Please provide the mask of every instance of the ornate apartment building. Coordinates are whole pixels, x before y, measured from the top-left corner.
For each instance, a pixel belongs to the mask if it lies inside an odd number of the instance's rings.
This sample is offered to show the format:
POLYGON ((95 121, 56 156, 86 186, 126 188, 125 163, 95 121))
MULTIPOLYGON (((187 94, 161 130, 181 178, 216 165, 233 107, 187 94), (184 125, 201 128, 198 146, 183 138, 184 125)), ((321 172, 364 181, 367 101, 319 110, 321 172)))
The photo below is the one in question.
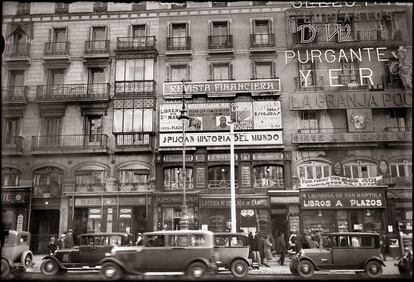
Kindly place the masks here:
POLYGON ((136 232, 178 228, 183 200, 183 134, 182 121, 177 119, 184 103, 187 110, 185 171, 186 197, 191 228, 224 231, 230 228, 230 156, 229 121, 234 121, 237 228, 246 231, 301 233, 348 230, 359 230, 395 233, 412 230, 411 79, 404 80, 403 71, 412 62, 411 5, 373 5, 365 3, 327 4, 322 8, 306 2, 247 1, 166 3, 147 1, 134 3, 92 2, 55 3, 49 2, 27 3, 3 2, 3 35, 5 42, 2 69, 2 208, 3 224, 10 229, 29 230, 33 236, 33 252, 44 252, 49 238, 70 228, 77 234, 89 232, 136 232))

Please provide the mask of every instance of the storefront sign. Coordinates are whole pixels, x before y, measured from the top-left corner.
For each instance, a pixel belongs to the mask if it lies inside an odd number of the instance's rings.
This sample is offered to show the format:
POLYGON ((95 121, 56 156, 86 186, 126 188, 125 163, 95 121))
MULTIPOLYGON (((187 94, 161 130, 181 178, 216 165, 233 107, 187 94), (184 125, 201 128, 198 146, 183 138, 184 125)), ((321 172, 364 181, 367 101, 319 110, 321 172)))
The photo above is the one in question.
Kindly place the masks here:
POLYGON ((253 156, 253 160, 266 160, 279 161, 283 160, 283 153, 254 153, 253 156))
POLYGON ((412 140, 411 132, 368 132, 364 133, 343 133, 321 134, 316 133, 314 134, 292 134, 292 143, 296 144, 321 143, 336 143, 359 142, 384 142, 388 141, 392 142, 394 141, 411 142, 412 140))
MULTIPOLYGON (((221 198, 201 198, 200 201, 200 207, 209 208, 227 208, 231 206, 231 200, 223 197, 221 198)), ((244 208, 247 207, 269 207, 269 203, 268 198, 243 199, 237 199, 236 197, 236 207, 244 208)))
MULTIPOLYGON (((157 205, 172 205, 177 206, 182 204, 183 202, 183 195, 160 195, 156 197, 156 201, 157 205)), ((186 195, 186 202, 187 204, 196 205, 198 204, 198 196, 194 195, 186 195)))
POLYGON ((205 185, 205 168, 203 167, 197 167, 196 170, 196 187, 199 188, 203 188, 205 185))
MULTIPOLYGON (((209 154, 208 157, 208 161, 230 161, 230 154, 209 154)), ((237 161, 238 159, 238 155, 236 154, 234 154, 234 160, 237 161)))
POLYGON ((290 106, 291 110, 305 110, 312 109, 316 110, 327 109, 343 109, 366 108, 389 108, 408 107, 412 107, 412 92, 400 93, 376 92, 339 92, 337 93, 318 93, 292 94, 290 97, 290 106))
MULTIPOLYGON (((165 155, 164 158, 164 162, 182 162, 182 155, 165 155)), ((193 160, 193 156, 191 155, 186 155, 186 161, 188 161, 192 162, 193 160)))
POLYGON ((19 214, 17 218, 17 222, 16 229, 18 231, 22 231, 23 229, 23 215, 21 214, 19 214))
POLYGON ((246 166, 242 166, 241 169, 241 181, 242 187, 250 187, 251 185, 251 178, 250 167, 246 166))
POLYGON ((299 203, 299 198, 298 196, 294 196, 280 197, 279 197, 274 196, 270 197, 270 203, 274 204, 283 203, 299 203))
POLYGON ((151 203, 151 197, 149 196, 148 195, 146 200, 145 196, 128 196, 126 197, 124 196, 119 198, 119 205, 123 205, 140 206, 144 206, 151 203))
POLYGON ((29 194, 28 192, 18 191, 4 191, 3 189, 2 194, 2 204, 6 204, 25 203, 29 203, 29 194))
POLYGON ((111 205, 116 205, 117 203, 117 199, 115 198, 102 198, 98 197, 96 198, 76 198, 75 201, 75 206, 92 206, 111 205))
POLYGON ((188 82, 184 84, 179 82, 165 83, 163 85, 163 95, 182 95, 184 89, 186 94, 227 93, 238 93, 242 92, 246 93, 257 92, 275 92, 280 91, 280 79, 268 79, 266 80, 257 80, 249 81, 251 80, 241 81, 236 80, 234 81, 222 81, 192 82, 188 82))
POLYGON ((330 188, 331 187, 373 187, 378 186, 379 181, 382 179, 382 176, 377 177, 365 178, 351 178, 336 176, 330 176, 326 177, 317 179, 300 179, 300 188, 307 188, 326 187, 330 188))
POLYGON ((364 192, 344 191, 334 191, 330 192, 324 191, 305 191, 301 190, 299 194, 301 206, 302 209, 335 209, 358 208, 385 208, 386 205, 385 200, 385 191, 374 190, 370 191, 366 190, 364 192))
MULTIPOLYGON (((234 137, 236 147, 237 145, 254 145, 258 146, 263 145, 283 145, 282 131, 263 131, 261 132, 235 132, 234 137)), ((230 134, 226 132, 212 132, 210 133, 205 132, 201 133, 186 133, 186 146, 230 146, 230 134)), ((182 142, 183 138, 182 134, 176 133, 169 134, 160 134, 160 147, 182 147, 182 142)))

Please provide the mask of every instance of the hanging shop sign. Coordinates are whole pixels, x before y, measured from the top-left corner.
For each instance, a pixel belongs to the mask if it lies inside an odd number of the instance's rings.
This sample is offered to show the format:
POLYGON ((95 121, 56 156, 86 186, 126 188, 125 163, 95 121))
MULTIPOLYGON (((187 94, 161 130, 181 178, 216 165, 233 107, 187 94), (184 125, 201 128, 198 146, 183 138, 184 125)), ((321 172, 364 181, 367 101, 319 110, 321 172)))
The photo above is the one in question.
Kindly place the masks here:
MULTIPOLYGON (((183 201, 183 195, 158 195, 156 198, 156 204, 159 205, 166 206, 171 205, 175 206, 182 205, 183 201)), ((197 205, 198 203, 198 196, 196 195, 186 195, 186 203, 192 205, 197 205)))
MULTIPOLYGON (((221 197, 221 198, 206 197, 200 199, 200 207, 209 208, 229 208, 231 205, 231 200, 228 198, 221 197)), ((236 198, 236 207, 242 208, 246 208, 248 207, 252 208, 269 207, 269 201, 267 197, 266 198, 262 198, 244 199, 236 198)))
POLYGON ((311 188, 328 187, 326 188, 335 187, 374 187, 379 185, 379 182, 382 178, 382 176, 377 177, 363 178, 351 178, 336 176, 330 176, 326 177, 317 179, 300 179, 300 188, 311 188))
POLYGON ((412 142, 412 137, 411 132, 384 132, 380 132, 346 133, 334 133, 330 134, 312 133, 308 134, 302 133, 298 133, 292 134, 292 144, 313 143, 342 143, 365 142, 412 142))
MULTIPOLYGON (((254 145, 258 146, 263 145, 283 145, 282 131, 255 131, 253 132, 235 132, 234 137, 234 145, 254 145)), ((202 133, 186 133, 186 146, 230 146, 230 134, 227 132, 204 132, 202 133)), ((183 137, 181 133, 173 133, 169 134, 160 134, 160 147, 182 147, 183 137)))
POLYGON ((243 93, 264 92, 262 93, 271 92, 280 92, 280 79, 263 79, 261 80, 250 80, 218 81, 196 82, 186 82, 185 85, 183 83, 179 82, 163 83, 163 95, 182 95, 183 90, 187 94, 206 94, 215 93, 219 94, 223 93, 243 93))
POLYGON ((278 161, 282 161, 284 158, 283 153, 255 153, 251 156, 253 156, 253 160, 265 160, 278 161))
POLYGON ((75 201, 75 206, 92 206, 111 205, 116 205, 117 203, 117 199, 115 198, 104 198, 102 201, 102 198, 98 197, 94 198, 76 198, 75 201))
POLYGON ((270 198, 270 202, 273 204, 277 204, 282 203, 286 204, 287 203, 299 203, 299 197, 297 196, 271 196, 270 198))
MULTIPOLYGON (((229 131, 229 121, 233 118, 235 130, 258 129, 282 129, 281 116, 280 101, 256 101, 254 102, 216 103, 189 103, 186 105, 190 119, 186 125, 186 131, 201 131, 206 130, 225 131, 229 131)), ((162 104, 160 107, 160 132, 171 131, 182 131, 182 121, 178 119, 181 113, 182 104, 162 104)))
POLYGON ((15 204, 19 203, 20 204, 29 203, 29 199, 30 197, 28 192, 18 191, 4 191, 3 189, 2 194, 2 204, 15 204))
POLYGON ((385 208, 386 204, 385 199, 385 192, 378 190, 373 190, 369 190, 356 192, 354 191, 300 191, 299 195, 301 208, 304 209, 331 209, 362 208, 385 208))
POLYGON ((372 92, 351 92, 329 93, 317 93, 295 94, 290 95, 290 106, 291 110, 308 110, 312 109, 316 110, 325 109, 343 109, 366 108, 385 108, 412 107, 412 92, 396 93, 392 93, 376 91, 372 92))

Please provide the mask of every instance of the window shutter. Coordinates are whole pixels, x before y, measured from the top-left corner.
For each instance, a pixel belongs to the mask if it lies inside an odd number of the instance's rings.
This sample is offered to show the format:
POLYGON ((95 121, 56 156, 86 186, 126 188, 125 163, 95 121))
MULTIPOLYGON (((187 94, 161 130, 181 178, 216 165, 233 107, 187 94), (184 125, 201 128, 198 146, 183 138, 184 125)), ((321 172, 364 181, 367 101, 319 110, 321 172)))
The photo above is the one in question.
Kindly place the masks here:
POLYGON ((213 33, 213 22, 211 21, 209 21, 209 35, 211 36, 215 35, 213 33))
POLYGON ((169 65, 168 64, 166 68, 167 74, 166 73, 167 80, 169 83, 171 80, 171 66, 169 65))
POLYGON ((251 62, 251 75, 252 79, 256 79, 256 66, 255 62, 251 62))
POLYGON ((128 37, 133 37, 133 28, 131 27, 134 27, 130 24, 129 26, 128 24, 128 37))
POLYGON ((187 81, 191 81, 191 68, 190 64, 187 64, 186 69, 187 67, 186 72, 186 79, 187 81))
POLYGON ((150 29, 148 24, 145 24, 145 35, 148 36, 150 35, 150 29))
POLYGON ((251 27, 250 26, 251 34, 255 34, 255 20, 254 19, 250 19, 250 23, 251 27))
POLYGON ((273 60, 271 66, 272 79, 273 78, 277 78, 276 71, 276 64, 273 60))
POLYGON ((231 63, 230 62, 228 68, 229 66, 229 79, 232 80, 233 80, 233 64, 231 63))
POLYGON ((209 80, 214 80, 214 68, 213 64, 210 64, 209 67, 209 80))
POLYGON ((269 27, 269 33, 271 33, 272 35, 273 31, 273 19, 271 19, 268 21, 269 27))
POLYGON ((94 27, 90 26, 89 31, 89 41, 92 41, 93 39, 93 28, 94 27))
POLYGON ((53 28, 49 28, 48 41, 49 42, 53 42, 53 28))
POLYGON ((170 23, 168 23, 168 37, 172 37, 172 24, 170 23))
POLYGON ((105 26, 106 36, 105 40, 109 40, 110 36, 109 30, 109 26, 105 26))
POLYGON ((231 35, 231 25, 230 27, 231 23, 230 21, 227 21, 227 35, 231 35))
POLYGON ((190 23, 188 22, 186 22, 186 36, 189 37, 190 35, 190 23))
POLYGON ((66 26, 66 30, 65 39, 66 42, 69 42, 69 28, 70 27, 66 26))

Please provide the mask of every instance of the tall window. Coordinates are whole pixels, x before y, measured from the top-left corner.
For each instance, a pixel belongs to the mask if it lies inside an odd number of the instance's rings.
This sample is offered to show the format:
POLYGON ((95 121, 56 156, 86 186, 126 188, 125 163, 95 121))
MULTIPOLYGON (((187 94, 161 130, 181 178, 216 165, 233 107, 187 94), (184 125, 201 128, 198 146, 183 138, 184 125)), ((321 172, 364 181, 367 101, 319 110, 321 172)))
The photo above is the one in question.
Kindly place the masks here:
POLYGON ((123 133, 144 132, 153 132, 153 111, 153 105, 148 103, 146 105, 141 99, 133 100, 115 100, 114 107, 114 123, 113 132, 123 133))
POLYGON ((272 39, 271 36, 272 30, 271 21, 269 20, 253 20, 252 25, 253 23, 252 29, 253 27, 254 42, 257 44, 267 44, 272 43, 272 39))
POLYGON ((62 52, 66 50, 67 34, 67 29, 65 28, 53 28, 53 29, 50 34, 49 38, 50 42, 47 46, 48 46, 48 51, 51 52, 62 52))
MULTIPOLYGON (((208 185, 210 189, 219 189, 230 188, 230 166, 213 166, 208 168, 208 185)), ((235 167, 235 174, 237 177, 238 173, 238 167, 235 167)))
POLYGON ((43 197, 45 193, 54 196, 61 196, 62 186, 63 171, 57 168, 51 167, 45 167, 34 172, 34 195, 39 197, 43 197))
POLYGON ((276 77, 275 70, 275 66, 274 62, 252 62, 252 79, 269 79, 274 78, 276 77))
POLYGON ((2 143, 6 145, 13 145, 17 143, 17 136, 19 136, 20 132, 20 118, 14 117, 16 118, 4 118, 3 120, 2 133, 2 143))
POLYGON ((2 186, 19 186, 20 183, 21 171, 18 170, 13 168, 3 168, 2 171, 2 186))
POLYGON ((154 59, 140 59, 136 58, 136 59, 121 60, 117 60, 116 65, 116 81, 131 81, 150 80, 154 80, 154 59))
POLYGON ((359 79, 359 71, 358 63, 356 62, 341 62, 341 73, 339 76, 339 84, 341 84, 345 86, 350 86, 354 85, 358 86, 360 80, 359 79))
MULTIPOLYGON (((182 176, 181 174, 182 168, 166 168, 168 169, 164 169, 164 189, 167 190, 176 190, 183 189, 182 186, 182 176)), ((191 168, 186 168, 186 189, 193 189, 193 169, 191 168)))
POLYGON ((399 63, 398 61, 394 59, 390 59, 389 61, 384 62, 384 82, 386 87, 391 88, 401 88, 403 87, 403 83, 400 77, 399 72, 399 63))
POLYGON ((63 88, 65 73, 65 69, 50 69, 48 70, 47 89, 47 95, 56 96, 60 95, 64 95, 64 88, 63 88))
POLYGON ((316 70, 315 63, 308 63, 302 64, 304 63, 298 63, 298 77, 297 88, 305 88, 313 86, 316 86, 316 70))
POLYGON ((217 22, 211 22, 210 31, 211 38, 210 45, 210 46, 225 47, 230 47, 231 41, 230 22, 228 21, 219 21, 217 22))
POLYGON ((331 165, 327 163, 316 161, 311 161, 307 162, 304 162, 297 166, 297 171, 299 178, 304 179, 317 179, 327 177, 331 175, 331 165))
POLYGON ((100 115, 89 115, 85 116, 85 134, 88 141, 89 142, 96 142, 100 143, 102 139, 103 119, 104 118, 100 115))
POLYGON ((386 115, 387 119, 387 131, 407 131, 409 130, 408 126, 410 123, 409 117, 411 116, 408 110, 404 109, 400 109, 396 110, 392 109, 388 111, 386 115))
POLYGON ((174 49, 188 49, 189 47, 189 40, 188 42, 187 38, 189 35, 189 31, 188 24, 186 23, 171 23, 169 27, 169 37, 170 37, 168 46, 173 48, 174 49))
POLYGON ((86 49, 89 52, 104 53, 108 51, 109 45, 107 41, 108 36, 107 27, 105 26, 100 26, 96 27, 97 26, 90 28, 89 42, 87 42, 86 49))
MULTIPOLYGON (((302 35, 303 33, 303 38, 304 40, 308 40, 311 39, 312 34, 308 28, 303 29, 299 31, 296 29, 306 24, 310 24, 311 22, 311 17, 309 16, 299 16, 301 17, 296 17, 295 22, 296 22, 296 26, 294 26, 294 33, 296 33, 296 44, 300 43, 304 43, 300 40, 302 40, 302 35)), ((312 41, 315 42, 315 39, 312 41)))
POLYGON ((60 117, 44 117, 42 121, 42 134, 45 138, 41 140, 44 144, 41 145, 60 145, 61 136, 61 130, 62 118, 60 117))
POLYGON ((106 186, 107 171, 103 169, 97 168, 88 167, 77 170, 75 173, 76 191, 80 192, 85 191, 104 191, 106 186))
POLYGON ((390 163, 390 171, 392 176, 395 177, 399 177, 412 176, 412 161, 410 160, 399 160, 401 161, 397 161, 390 163))
POLYGON ((141 37, 146 36, 146 25, 132 25, 131 29, 131 33, 132 37, 141 37))
POLYGON ((219 63, 215 64, 211 64, 210 67, 210 80, 216 81, 225 80, 232 80, 233 78, 233 67, 232 63, 219 63))
POLYGON ((24 71, 11 71, 9 72, 8 85, 9 86, 7 94, 10 98, 24 97, 24 71))
POLYGON ((364 161, 355 161, 344 164, 344 173, 345 177, 354 178, 366 178, 375 177, 378 175, 377 172, 377 164, 372 162, 364 161))
POLYGON ((93 95, 99 95, 106 94, 108 90, 106 82, 105 68, 96 67, 92 67, 94 68, 89 68, 88 77, 88 92, 93 95))
POLYGON ((176 65, 167 65, 167 78, 169 82, 181 82, 182 80, 189 81, 191 80, 190 71, 190 65, 188 64, 178 64, 176 65))
POLYGON ((118 173, 118 175, 120 191, 147 191, 149 186, 149 176, 150 170, 148 169, 120 169, 118 173))
POLYGON ((319 131, 319 119, 320 113, 317 111, 302 111, 301 114, 301 133, 318 133, 319 131))
POLYGON ((281 166, 268 165, 264 165, 262 166, 258 166, 254 167, 254 187, 257 188, 272 188, 283 187, 283 167, 281 166))

